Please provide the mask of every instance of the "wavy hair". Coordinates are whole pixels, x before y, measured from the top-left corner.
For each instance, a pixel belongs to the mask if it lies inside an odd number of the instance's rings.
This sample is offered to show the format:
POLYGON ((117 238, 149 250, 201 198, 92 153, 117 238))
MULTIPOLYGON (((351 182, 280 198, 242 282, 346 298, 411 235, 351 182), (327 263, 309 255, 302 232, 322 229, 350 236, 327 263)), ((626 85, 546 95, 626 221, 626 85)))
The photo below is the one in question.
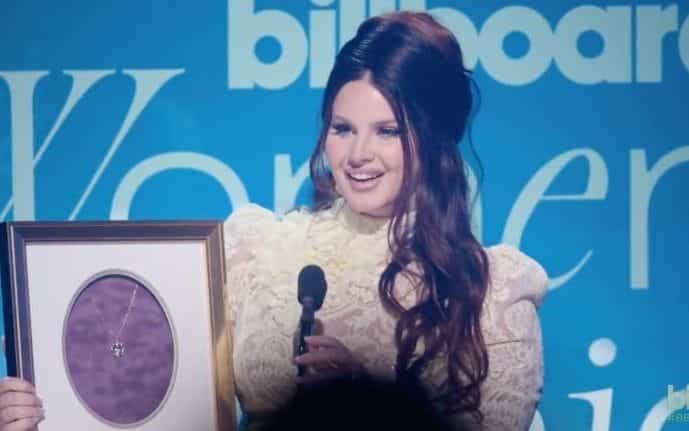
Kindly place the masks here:
POLYGON ((328 208, 339 197, 325 158, 325 142, 330 124, 334 99, 341 88, 352 80, 365 79, 385 97, 393 111, 400 130, 405 163, 401 188, 394 205, 388 235, 391 257, 379 280, 379 295, 386 309, 396 314, 397 379, 420 383, 432 360, 442 360, 446 363, 447 375, 437 400, 446 413, 468 412, 481 420, 479 386, 488 374, 488 357, 480 326, 480 315, 488 283, 489 272, 487 255, 471 231, 467 171, 458 147, 468 125, 474 102, 470 72, 464 66, 462 52, 455 36, 427 13, 395 12, 367 19, 360 25, 354 38, 345 44, 338 54, 325 89, 321 110, 322 129, 310 160, 311 177, 314 184, 314 210, 328 208), (406 309, 392 293, 397 276, 407 277, 421 292, 419 303, 406 309), (405 215, 415 211, 412 224, 405 222, 405 215))

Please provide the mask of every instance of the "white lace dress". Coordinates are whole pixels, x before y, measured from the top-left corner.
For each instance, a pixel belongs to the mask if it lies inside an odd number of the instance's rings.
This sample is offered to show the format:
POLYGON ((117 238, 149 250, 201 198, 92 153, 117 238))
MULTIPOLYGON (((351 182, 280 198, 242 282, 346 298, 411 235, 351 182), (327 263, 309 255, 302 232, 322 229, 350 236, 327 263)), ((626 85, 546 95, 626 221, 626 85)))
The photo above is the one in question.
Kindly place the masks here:
MULTIPOLYGON (((317 315, 324 334, 338 338, 353 352, 371 375, 392 378, 396 352, 394 341, 395 319, 383 309, 377 293, 378 277, 387 263, 387 222, 355 214, 340 200, 330 209, 317 213, 299 210, 278 218, 272 212, 252 204, 237 209, 225 223, 225 241, 228 276, 226 298, 233 337, 232 359, 237 395, 243 411, 251 417, 268 415, 294 394, 296 369, 292 362, 293 338, 301 310, 297 300, 297 274, 305 265, 316 264, 324 269, 328 285, 327 297, 317 315)), ((482 312, 481 323, 489 357, 489 375, 481 387, 481 410, 485 417, 482 426, 466 423, 467 416, 452 418, 464 422, 464 428, 488 430, 527 430, 542 392, 543 374, 541 334, 537 310, 546 292, 547 277, 542 267, 535 261, 511 246, 499 245, 485 248, 489 258, 491 282, 482 312)), ((410 305, 417 299, 415 291, 405 279, 398 279, 395 290, 402 303, 410 305)), ((426 383, 431 392, 443 380, 443 365, 438 361, 429 370, 426 383)))

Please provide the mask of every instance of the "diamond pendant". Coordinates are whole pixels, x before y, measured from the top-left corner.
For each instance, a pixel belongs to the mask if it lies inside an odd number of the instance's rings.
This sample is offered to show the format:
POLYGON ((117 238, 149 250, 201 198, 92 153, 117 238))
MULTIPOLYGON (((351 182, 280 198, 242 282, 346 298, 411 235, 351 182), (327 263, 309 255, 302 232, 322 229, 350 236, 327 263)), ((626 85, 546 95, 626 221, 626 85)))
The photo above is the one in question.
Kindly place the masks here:
POLYGON ((111 349, 110 349, 114 357, 119 358, 123 356, 125 352, 125 347, 123 343, 119 341, 117 341, 112 344, 111 349))

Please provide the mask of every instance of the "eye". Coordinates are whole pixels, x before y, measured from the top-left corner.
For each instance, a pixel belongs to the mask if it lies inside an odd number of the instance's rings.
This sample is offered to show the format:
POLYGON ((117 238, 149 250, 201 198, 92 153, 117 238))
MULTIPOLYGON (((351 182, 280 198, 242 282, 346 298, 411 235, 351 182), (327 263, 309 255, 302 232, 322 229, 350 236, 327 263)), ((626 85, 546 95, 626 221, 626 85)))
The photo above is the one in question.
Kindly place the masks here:
POLYGON ((343 123, 336 123, 331 126, 333 133, 334 134, 339 136, 351 132, 351 126, 347 124, 343 123))
POLYGON ((399 129, 398 127, 388 126, 383 126, 385 127, 380 127, 378 130, 378 134, 383 137, 386 138, 392 138, 399 137, 400 133, 399 129))

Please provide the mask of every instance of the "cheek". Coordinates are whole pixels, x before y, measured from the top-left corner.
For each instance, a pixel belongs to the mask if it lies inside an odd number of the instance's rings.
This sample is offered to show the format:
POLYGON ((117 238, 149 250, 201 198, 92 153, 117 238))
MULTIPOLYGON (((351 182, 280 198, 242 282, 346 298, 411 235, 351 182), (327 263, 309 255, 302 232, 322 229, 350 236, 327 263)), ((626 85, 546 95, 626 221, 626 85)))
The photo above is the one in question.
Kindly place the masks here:
POLYGON ((388 169, 392 170, 396 172, 402 173, 404 168, 404 156, 402 148, 401 143, 397 146, 391 147, 384 153, 383 157, 388 169))
POLYGON ((345 152, 342 145, 338 145, 339 143, 330 140, 326 140, 325 145, 325 156, 327 160, 328 164, 332 170, 338 170, 345 156, 345 152))
POLYGON ((396 190, 399 190, 403 181, 404 173, 404 169, 405 161, 401 144, 396 148, 391 148, 384 156, 387 167, 392 175, 389 179, 392 180, 391 186, 396 190))

